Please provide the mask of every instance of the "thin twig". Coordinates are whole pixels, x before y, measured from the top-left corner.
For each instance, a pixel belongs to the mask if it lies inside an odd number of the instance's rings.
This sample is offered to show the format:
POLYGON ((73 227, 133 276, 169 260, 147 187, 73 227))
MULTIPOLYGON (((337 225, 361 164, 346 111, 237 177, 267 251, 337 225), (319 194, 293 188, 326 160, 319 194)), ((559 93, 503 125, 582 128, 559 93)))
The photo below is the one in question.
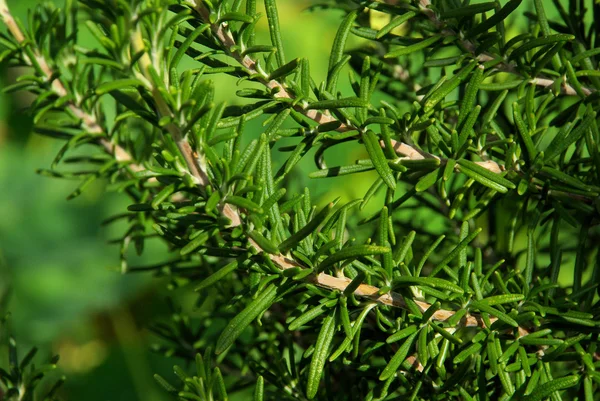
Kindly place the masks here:
MULTIPOLYGON (((438 159, 441 163, 445 164, 448 160, 438 156, 428 153, 402 142, 391 139, 390 141, 395 152, 404 155, 406 159, 415 160, 434 159, 438 159)), ((492 160, 487 160, 483 161, 478 161, 474 163, 492 172, 499 174, 505 171, 505 167, 492 160)), ((381 146, 385 148, 385 142, 380 141, 381 146)))
MULTIPOLYGON (((453 36, 459 38, 460 45, 474 55, 476 55, 478 60, 483 63, 489 61, 496 60, 496 57, 486 52, 477 55, 477 45, 468 39, 461 39, 460 35, 452 29, 447 27, 445 23, 439 19, 435 12, 430 8, 431 4, 431 0, 420 0, 419 5, 423 14, 427 16, 432 23, 437 27, 444 36, 453 36)), ((551 87, 556 81, 546 77, 541 76, 530 79, 530 83, 545 88, 551 87)), ((513 64, 504 61, 493 67, 501 71, 517 75, 521 75, 515 68, 513 64)), ((578 94, 574 87, 564 81, 560 87, 561 93, 570 96, 576 96, 578 94)), ((586 97, 596 90, 585 87, 582 87, 582 92, 586 97)))
POLYGON ((208 177, 198 158, 194 157, 194 153, 188 141, 181 132, 181 128, 174 121, 174 114, 163 97, 159 89, 150 83, 152 81, 150 71, 152 63, 151 59, 145 47, 143 40, 140 25, 132 31, 132 46, 136 54, 142 53, 138 63, 143 74, 148 80, 159 114, 171 118, 171 121, 164 127, 172 136, 184 158, 190 174, 199 187, 205 187, 209 182, 208 177))

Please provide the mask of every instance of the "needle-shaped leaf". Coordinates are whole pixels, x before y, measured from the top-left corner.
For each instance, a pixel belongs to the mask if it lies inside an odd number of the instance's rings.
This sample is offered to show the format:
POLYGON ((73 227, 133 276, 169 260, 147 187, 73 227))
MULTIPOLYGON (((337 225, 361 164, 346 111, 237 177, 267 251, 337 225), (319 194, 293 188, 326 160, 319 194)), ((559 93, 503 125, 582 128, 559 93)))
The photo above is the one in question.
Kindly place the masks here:
POLYGON ((300 59, 296 58, 288 63, 281 66, 275 70, 270 73, 268 79, 271 80, 275 80, 286 76, 291 74, 295 72, 300 63, 300 59))
POLYGON ((334 203, 330 203, 325 207, 312 219, 303 227, 285 240, 279 245, 279 249, 283 254, 296 245, 302 240, 311 234, 314 233, 321 224, 324 223, 327 216, 331 211, 334 203))
POLYGON ((263 312, 270 307, 274 300, 277 292, 277 286, 274 284, 270 284, 267 288, 262 291, 247 307, 230 321, 221 334, 217 342, 215 353, 219 354, 229 348, 242 333, 247 326, 263 312))
POLYGON ((585 117, 572 131, 564 130, 559 131, 559 132, 544 152, 544 160, 551 160, 562 153, 571 145, 580 139, 585 133, 595 119, 596 117, 596 112, 588 110, 585 117))
POLYGON ((467 32, 466 36, 471 38, 487 31, 491 28, 498 24, 503 22, 506 18, 509 15, 521 4, 522 0, 510 0, 498 11, 492 16, 479 24, 474 26, 471 30, 467 32))
POLYGON ((354 10, 346 15, 339 27, 335 37, 330 55, 329 61, 328 74, 327 81, 329 82, 331 78, 330 75, 334 68, 342 59, 344 52, 346 42, 351 29, 354 22, 358 14, 358 10, 354 10))
POLYGON ((538 386, 534 389, 532 393, 527 396, 523 397, 523 401, 540 401, 551 395, 552 393, 572 387, 579 383, 581 379, 581 375, 571 375, 552 380, 542 384, 538 386))
POLYGON ((404 286, 421 285, 428 286, 441 289, 446 290, 460 294, 464 293, 464 290, 459 286, 451 282, 446 280, 433 277, 424 277, 404 276, 400 276, 395 278, 393 282, 394 286, 404 286))
POLYGON ((475 343, 473 343, 468 346, 457 354, 454 358, 453 363, 456 364, 460 364, 472 355, 480 351, 483 347, 483 343, 479 342, 475 343))
MULTIPOLYGON (((468 246, 469 243, 474 240, 477 235, 482 231, 481 227, 471 233, 454 248, 447 256, 432 269, 430 276, 434 276, 440 271, 446 267, 448 263, 458 256, 463 249, 468 246)), ((457 275, 453 271, 445 270, 447 273, 451 274, 450 272, 456 276, 452 278, 458 279, 457 275)))
POLYGON ((254 401, 263 401, 264 399, 264 377, 259 375, 257 379, 254 391, 253 400, 254 401))
POLYGON ((327 268, 338 262, 345 260, 354 259, 365 256, 380 255, 390 251, 389 247, 385 247, 373 245, 356 245, 343 248, 327 258, 318 266, 318 270, 322 271, 327 268))
POLYGON ((263 209, 259 205, 252 201, 246 198, 233 195, 229 195, 224 200, 225 202, 246 210, 252 212, 259 213, 263 213, 263 209))
POLYGON ((182 43, 173 57, 170 61, 169 68, 176 68, 179 64, 183 56, 190 47, 199 36, 208 29, 210 28, 210 24, 203 24, 195 28, 193 32, 188 35, 183 43, 182 43))
POLYGON ((379 30, 376 37, 378 40, 393 30, 409 20, 417 15, 417 13, 413 11, 409 11, 401 15, 392 19, 389 23, 379 30))
POLYGON ((329 300, 318 305, 308 310, 299 316, 290 323, 288 329, 292 331, 297 329, 313 320, 325 312, 330 308, 336 305, 338 301, 336 300, 329 300))
POLYGON ((415 186, 415 190, 418 192, 422 192, 425 191, 436 183, 441 176, 441 172, 442 173, 441 169, 437 169, 432 171, 421 177, 415 186))
POLYGON ((435 35, 412 45, 407 46, 396 49, 386 54, 384 58, 393 58, 407 55, 424 49, 429 48, 443 37, 442 35, 435 35))
POLYGON ((394 191, 396 187, 396 181, 392 171, 388 165, 387 160, 379 144, 379 140, 374 132, 370 130, 363 134, 363 140, 368 153, 378 174, 392 191, 394 191))
POLYGON ((440 18, 443 19, 456 18, 471 17, 477 14, 486 12, 494 9, 496 5, 496 1, 490 1, 476 4, 472 4, 464 6, 460 6, 444 11, 440 14, 440 18))
POLYGON ((115 80, 108 82, 102 84, 95 88, 95 93, 98 95, 102 95, 114 91, 121 90, 132 87, 140 87, 144 86, 143 82, 137 79, 123 79, 115 80))
POLYGON ((441 102, 444 98, 458 87, 467 77, 476 65, 476 62, 470 62, 464 67, 455 75, 453 77, 446 81, 429 96, 425 98, 424 109, 426 113, 433 109, 437 104, 441 102))
POLYGON ((460 108, 459 113, 458 125, 460 125, 467 117, 472 110, 476 103, 478 90, 481 83, 484 77, 484 69, 483 65, 478 65, 475 69, 467 86, 465 94, 462 100, 460 108))
POLYGON ((374 169, 374 165, 364 165, 356 164, 352 165, 333 167, 309 173, 309 178, 322 178, 339 176, 353 174, 361 172, 369 171, 374 169))
POLYGON ((528 41, 516 49, 510 54, 510 58, 516 58, 520 56, 529 50, 533 49, 537 47, 554 44, 558 42, 564 42, 573 40, 575 37, 574 35, 566 34, 557 34, 546 37, 538 38, 528 41))
POLYGON ((334 314, 327 316, 324 320, 316 342, 309 369, 306 393, 308 399, 313 399, 317 394, 323 371, 330 349, 330 345, 333 339, 335 332, 335 312, 334 314))
POLYGON ((531 137, 531 130, 526 125, 523 119, 521 109, 518 103, 514 101, 513 106, 513 116, 517 130, 525 151, 525 156, 529 162, 533 162, 537 154, 537 150, 535 146, 531 137))
POLYGON ((234 271, 238 268, 238 261, 234 260, 221 268, 203 280, 196 286, 195 290, 200 291, 205 288, 209 287, 213 285, 234 271))
POLYGON ((483 312, 489 313, 490 315, 495 316, 499 320, 511 326, 515 327, 519 327, 519 324, 511 317, 497 309, 482 301, 471 301, 470 306, 483 312))
POLYGON ((386 341, 388 343, 392 343, 398 341, 407 337, 411 335, 417 331, 418 327, 415 325, 411 325, 399 331, 398 331, 387 338, 386 341))
POLYGON ((357 97, 349 97, 351 98, 336 99, 324 100, 313 102, 308 105, 308 109, 332 109, 350 107, 368 107, 368 103, 366 103, 361 99, 357 97))
POLYGON ((409 352, 418 333, 419 332, 415 332, 408 337, 401 346, 388 363, 380 375, 379 380, 383 381, 394 375, 402 363, 407 357, 409 352))
POLYGON ((286 62, 284 53, 283 44, 279 22, 279 17, 277 7, 276 0, 264 0, 266 14, 268 22, 270 35, 272 44, 277 50, 275 54, 279 67, 283 66, 286 62))
POLYGON ((515 189, 516 185, 499 174, 489 170, 482 166, 466 159, 461 159, 457 161, 460 171, 484 185, 503 193, 507 192, 507 189, 515 189))
POLYGON ((521 302, 526 296, 522 294, 503 294, 501 295, 491 296, 480 300, 491 306, 508 303, 521 302))

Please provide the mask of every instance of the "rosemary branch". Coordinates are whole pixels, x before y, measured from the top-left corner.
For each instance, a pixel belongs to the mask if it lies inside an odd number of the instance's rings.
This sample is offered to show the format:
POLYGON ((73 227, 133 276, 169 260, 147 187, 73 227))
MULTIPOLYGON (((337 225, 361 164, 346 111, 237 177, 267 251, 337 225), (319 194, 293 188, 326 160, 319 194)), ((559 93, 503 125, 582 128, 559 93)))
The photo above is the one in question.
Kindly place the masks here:
MULTIPOLYGON (((460 45, 474 55, 481 63, 497 59, 494 56, 486 52, 477 55, 477 45, 468 39, 462 39, 461 35, 452 29, 447 27, 446 25, 431 8, 431 0, 420 0, 419 5, 423 14, 427 16, 432 23, 439 29, 441 34, 445 36, 454 36, 459 38, 460 45)), ((543 76, 531 78, 530 81, 533 84, 545 88, 550 87, 554 84, 555 80, 543 76)), ((516 70, 513 64, 504 61, 493 67, 499 70, 516 75, 520 75, 516 70)), ((577 96, 578 94, 575 88, 571 85, 567 83, 565 79, 560 88, 562 94, 570 96, 577 96)), ((592 94, 595 90, 583 86, 581 89, 585 96, 592 94)), ((388 3, 395 3, 395 0, 387 0, 388 3)))
MULTIPOLYGON (((9 8, 5 0, 0 0, 0 17, 4 22, 8 29, 19 45, 29 49, 31 51, 25 53, 25 61, 29 66, 34 67, 39 66, 40 71, 38 71, 46 80, 51 81, 51 87, 57 96, 63 98, 67 96, 68 92, 65 86, 59 78, 55 77, 53 72, 47 61, 43 56, 38 49, 34 48, 22 32, 11 13, 9 8)), ((106 152, 114 157, 119 163, 128 163, 133 171, 142 171, 143 167, 132 163, 133 159, 126 150, 106 138, 106 134, 98 123, 96 117, 92 114, 86 112, 72 100, 68 100, 67 105, 68 109, 80 120, 83 127, 87 132, 97 135, 99 144, 103 147, 106 152)))
MULTIPOLYGON (((225 24, 210 23, 210 12, 204 3, 200 0, 193 0, 194 8, 205 22, 209 23, 214 36, 218 38, 228 54, 245 67, 249 75, 257 74, 256 62, 248 56, 243 56, 237 51, 233 51, 236 42, 225 24)), ((402 295, 391 291, 380 295, 380 288, 366 284, 362 284, 355 290, 354 295, 370 299, 381 304, 399 308, 408 309, 407 305, 402 295)), ((344 291, 351 281, 345 277, 336 277, 323 273, 308 276, 306 280, 326 289, 344 291)), ((320 124, 329 122, 338 121, 334 116, 314 110, 305 110, 297 106, 297 110, 309 118, 320 124)), ((282 270, 304 267, 286 255, 270 255, 271 261, 282 270)), ((294 99, 294 95, 288 91, 285 85, 276 80, 269 80, 265 78, 261 82, 270 89, 277 88, 278 90, 274 97, 294 99)), ((394 147, 398 152, 415 159, 424 159, 422 152, 407 144, 396 141, 395 143, 399 148, 394 147)), ((484 327, 485 325, 482 319, 478 316, 467 314, 459 324, 469 327, 475 326, 484 327)), ((444 321, 453 316, 455 311, 442 309, 435 312, 432 316, 432 320, 444 321)), ((242 221, 238 211, 231 209, 223 214, 232 220, 232 227, 241 225, 242 221)), ((481 165, 495 172, 501 171, 501 167, 494 163, 482 162, 481 165)), ((432 305, 423 301, 414 301, 423 313, 432 305)), ((346 131, 355 129, 342 121, 338 131, 346 131)), ((250 239, 250 243, 258 252, 264 252, 260 246, 250 239)), ((490 318, 492 323, 498 319, 490 318)))
MULTIPOLYGON (((68 101, 68 108, 80 119, 84 129, 99 136, 98 140, 106 152, 113 155, 118 162, 133 162, 132 156, 123 148, 104 137, 104 132, 94 116, 85 111, 73 101, 68 101)), ((189 143, 181 133, 181 128, 171 121, 166 128, 173 137, 184 158, 190 174, 201 189, 208 184, 208 179, 202 159, 196 157, 189 143)), ((362 284, 354 291, 355 295, 370 299, 380 304, 407 309, 407 305, 402 295, 392 291, 382 294, 379 288, 368 284, 362 284)), ((329 290, 344 291, 352 280, 345 277, 336 277, 323 273, 308 276, 306 280, 329 290)), ((10 32, 21 46, 30 46, 10 12, 5 0, 0 0, 0 15, 10 32)), ((139 61, 141 72, 147 77, 151 62, 151 58, 146 52, 139 26, 132 34, 132 47, 137 52, 144 52, 139 61)), ((49 80, 54 76, 47 61, 37 49, 32 49, 33 60, 27 56, 26 62, 31 66, 39 65, 45 78, 49 80)), ((223 44, 226 48, 231 48, 235 43, 232 36, 222 24, 210 24, 213 33, 223 44)), ((273 263, 283 270, 300 267, 305 268, 287 255, 268 255, 273 263)), ((328 114, 313 110, 300 109, 306 116, 321 124, 338 120, 328 114)), ((243 224, 240 212, 228 205, 222 207, 222 214, 231 220, 231 226, 235 227, 243 224)), ((268 80, 264 78, 263 82, 267 87, 280 89, 274 96, 281 98, 293 98, 293 94, 289 92, 283 84, 275 80, 268 80)), ((152 88, 158 111, 162 116, 172 116, 172 112, 156 88, 152 88)), ((258 73, 255 61, 247 56, 243 57, 236 52, 230 54, 244 66, 250 74, 258 73)), ((485 327, 483 320, 475 315, 466 314, 460 325, 485 327)), ((68 93, 63 83, 58 79, 54 79, 51 84, 54 91, 59 97, 65 97, 68 93)), ((445 321, 457 312, 443 309, 435 312, 432 316, 432 320, 445 321)), ((202 3, 195 1, 195 7, 204 20, 208 21, 209 10, 202 3)), ((421 311, 425 311, 432 305, 423 301, 414 301, 421 311)), ((259 252, 264 252, 260 246, 250 239, 250 244, 259 252)), ((144 170, 143 166, 131 163, 132 170, 139 171, 144 170)), ((353 128, 343 123, 338 130, 345 131, 353 128)), ((411 148, 415 152, 420 152, 404 143, 406 149, 411 148)), ((490 322, 494 322, 498 319, 491 317, 490 322)))

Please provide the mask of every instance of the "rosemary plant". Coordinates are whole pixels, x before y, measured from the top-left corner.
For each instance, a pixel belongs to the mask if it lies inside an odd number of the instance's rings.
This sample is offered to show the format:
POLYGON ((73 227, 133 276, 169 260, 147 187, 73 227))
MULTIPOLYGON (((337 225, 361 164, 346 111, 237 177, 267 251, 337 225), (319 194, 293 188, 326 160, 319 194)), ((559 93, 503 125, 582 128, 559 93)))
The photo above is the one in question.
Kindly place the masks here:
POLYGON ((27 90, 36 96, 30 108, 36 132, 65 142, 46 175, 81 180, 71 199, 99 179, 131 199, 129 209, 112 220, 127 221, 120 252, 122 272, 145 271, 168 277, 184 291, 198 291, 198 317, 192 319, 174 306, 173 321, 153 328, 165 341, 156 350, 194 362, 196 369, 175 368, 177 379, 157 377, 158 383, 180 400, 227 400, 227 392, 254 391, 254 400, 521 400, 600 399, 599 300, 600 133, 597 115, 600 105, 599 41, 600 4, 594 1, 324 0, 310 7, 313 12, 343 14, 329 53, 326 81, 314 82, 308 58, 286 59, 276 0, 228 0, 67 0, 62 10, 48 2, 32 10, 26 28, 14 19, 4 0, 0 0, 0 14, 7 30, 0 35, 0 60, 11 66, 28 67, 6 92, 27 90), (331 199, 320 209, 308 190, 293 194, 299 160, 314 156, 315 168, 308 176, 334 186, 338 176, 374 172, 372 185, 359 200, 331 199), (129 266, 129 246, 142 253, 146 242, 158 236, 170 247, 171 257, 150 266, 129 266), (216 103, 214 74, 237 77, 239 104, 216 103), (360 149, 365 158, 346 165, 328 166, 326 156, 349 148, 360 149), (95 46, 85 48, 77 38, 84 29, 95 37, 95 46), (255 29, 266 18, 270 40, 261 43, 255 29), (352 93, 338 89, 348 72, 352 93), (274 152, 285 151, 285 163, 275 164, 274 152), (350 36, 359 37, 357 47, 346 46, 350 36), (377 213, 363 214, 366 204, 377 213))
POLYGON ((4 359, 0 361, 0 400, 13 401, 57 401, 56 394, 65 380, 63 377, 53 381, 44 378, 51 372, 56 369, 56 364, 59 356, 52 357, 48 362, 36 367, 33 362, 37 353, 37 348, 33 348, 20 360, 19 351, 15 338, 10 334, 9 325, 9 316, 5 314, 9 294, 4 285, 0 285, 0 357, 4 359), (39 387, 44 387, 41 392, 39 387))

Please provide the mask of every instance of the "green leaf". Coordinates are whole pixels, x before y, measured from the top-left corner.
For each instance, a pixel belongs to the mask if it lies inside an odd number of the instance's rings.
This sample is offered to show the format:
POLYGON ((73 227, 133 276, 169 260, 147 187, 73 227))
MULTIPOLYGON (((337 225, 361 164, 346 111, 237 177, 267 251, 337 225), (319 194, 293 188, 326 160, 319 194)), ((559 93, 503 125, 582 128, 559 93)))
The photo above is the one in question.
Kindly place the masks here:
POLYGON ((413 11, 409 11, 401 15, 392 19, 389 23, 379 30, 377 34, 376 38, 379 39, 389 33, 397 27, 401 25, 417 15, 417 13, 413 11))
POLYGON ((389 362, 380 375, 378 380, 382 381, 386 380, 393 375, 394 375, 402 363, 406 358, 418 333, 418 332, 411 334, 394 355, 389 362))
POLYGON ((264 380, 263 376, 259 375, 257 379, 254 391, 253 401, 263 401, 264 399, 264 380))
POLYGON ((323 100, 310 103, 307 108, 310 109, 333 109, 349 107, 367 107, 370 105, 364 102, 363 100, 357 97, 351 97, 349 98, 337 99, 323 100))
POLYGON ((478 182, 486 186, 503 193, 507 193, 507 189, 515 189, 516 185, 510 181, 504 178, 499 174, 491 171, 480 165, 465 159, 459 159, 457 163, 461 172, 478 182))
POLYGON ((336 305, 338 301, 336 300, 329 300, 318 305, 308 310, 301 315, 294 319, 289 325, 288 330, 292 331, 296 330, 307 323, 313 320, 325 312, 330 308, 336 305))
POLYGON ((117 90, 120 90, 132 87, 142 87, 144 86, 143 82, 137 79, 121 79, 103 83, 95 88, 95 93, 100 96, 107 93, 117 90))
POLYGON ((230 12, 223 14, 216 23, 218 25, 222 23, 222 22, 231 21, 238 21, 246 23, 252 23, 255 19, 251 16, 243 13, 237 12, 230 12))
POLYGON ((339 176, 351 174, 368 171, 374 169, 374 165, 362 165, 357 164, 353 165, 341 166, 324 169, 309 173, 309 178, 322 178, 339 176))
POLYGON ((312 399, 316 396, 324 367, 329 353, 329 349, 335 333, 335 312, 334 314, 327 316, 324 320, 316 342, 309 369, 306 393, 308 399, 312 399))
POLYGON ((407 55, 425 49, 432 47, 432 45, 444 37, 442 35, 438 34, 423 40, 419 42, 409 46, 399 48, 392 51, 384 55, 385 58, 394 58, 407 55))
POLYGON ((346 287, 343 292, 343 295, 347 297, 354 293, 356 290, 362 283, 365 279, 365 273, 361 271, 359 271, 357 275, 346 287))
POLYGON ((278 255, 279 253, 278 247, 260 233, 257 231, 252 231, 247 234, 261 249, 260 250, 270 254, 278 255))
POLYGON ((451 282, 446 280, 433 277, 423 277, 403 276, 399 276, 394 279, 393 284, 395 286, 405 286, 420 285, 429 286, 434 288, 438 288, 446 290, 460 294, 464 294, 464 290, 459 286, 451 282))
POLYGON ((238 261, 234 260, 221 268, 203 280, 196 286, 195 291, 200 291, 208 287, 213 285, 234 271, 238 268, 238 261))
POLYGON ((571 145, 579 140, 585 133, 595 119, 596 117, 596 112, 588 110, 584 119, 569 134, 567 130, 561 130, 556 136, 544 152, 544 160, 551 160, 565 151, 571 145))
POLYGON ((525 299, 525 295, 521 294, 504 294, 500 295, 492 296, 482 299, 481 301, 491 306, 496 305, 508 303, 512 303, 521 301, 525 299))
POLYGON ((154 210, 158 210, 159 206, 163 202, 170 196, 175 192, 176 185, 174 183, 166 186, 157 194, 155 196, 151 203, 151 205, 154 210))
POLYGON ((447 81, 443 82, 441 86, 428 96, 424 98, 424 112, 427 113, 431 110, 449 94, 457 88, 467 77, 477 64, 475 61, 470 62, 451 78, 447 81))
POLYGON ((262 214, 263 210, 259 205, 252 201, 246 198, 238 196, 232 195, 228 195, 224 200, 224 202, 228 203, 251 212, 262 214))
POLYGON ((190 47, 201 34, 211 27, 209 24, 203 24, 195 28, 193 32, 187 36, 185 40, 180 46, 175 54, 169 63, 169 68, 176 68, 179 64, 183 56, 190 47))
MULTIPOLYGON (((470 234, 455 247, 447 256, 432 269, 430 276, 434 276, 440 271, 446 267, 448 263, 458 256, 463 249, 468 246, 470 242, 474 240, 477 235, 483 230, 479 227, 470 234)), ((448 274, 452 274, 457 277, 452 278, 458 279, 457 274, 450 270, 445 270, 448 274)))
POLYGON ((213 371, 213 376, 215 379, 215 383, 217 390, 218 398, 224 401, 228 401, 228 397, 225 383, 220 370, 218 367, 215 367, 213 371))
POLYGON ((319 226, 323 223, 331 211, 333 207, 333 203, 330 203, 325 207, 310 221, 303 227, 285 240, 279 245, 279 249, 282 253, 286 252, 297 244, 302 240, 308 236, 316 231, 319 226))
POLYGON ((283 47, 283 43, 279 23, 279 19, 277 7, 276 0, 264 0, 266 14, 268 22, 270 35, 272 44, 277 49, 276 53, 275 53, 278 65, 281 66, 285 65, 285 57, 283 47))
POLYGON ((513 117, 519 133, 521 141, 524 146, 525 151, 527 160, 531 163, 537 155, 537 150, 532 140, 531 135, 531 131, 525 124, 523 120, 520 107, 518 103, 514 102, 512 107, 513 111, 513 117))
POLYGON ((161 376, 155 373, 154 377, 155 381, 166 391, 173 394, 177 394, 178 390, 174 387, 166 380, 161 376))
POLYGON ((551 395, 552 393, 572 387, 578 384, 582 376, 576 375, 567 376, 557 379, 555 379, 537 386, 532 393, 525 397, 523 397, 523 401, 540 401, 545 398, 551 395))
POLYGON ((299 65, 300 59, 296 58, 288 63, 281 66, 275 70, 270 73, 268 79, 271 80, 275 80, 288 75, 294 73, 296 69, 299 65))
POLYGON ((473 27, 465 36, 471 38, 488 31, 491 28, 498 24, 503 22, 506 18, 510 14, 521 4, 522 0, 509 0, 505 5, 505 6, 498 11, 491 17, 483 21, 479 24, 473 27))
POLYGON ((197 236, 191 241, 182 248, 181 247, 180 254, 183 256, 187 255, 206 243, 210 237, 210 235, 208 232, 204 231, 205 232, 201 232, 201 234, 197 236))
POLYGON ((215 351, 217 355, 229 348, 242 333, 246 327, 272 304, 275 298, 277 290, 277 286, 274 284, 270 284, 267 288, 260 293, 245 309, 233 318, 225 328, 218 339, 215 351))
POLYGON ((390 336, 386 339, 386 343, 392 343, 398 341, 407 337, 417 332, 418 328, 416 325, 411 325, 399 331, 398 331, 390 336))
POLYGON ((520 56, 527 51, 537 47, 554 44, 560 42, 572 41, 575 37, 574 35, 566 34, 557 34, 546 37, 538 38, 528 41, 516 49, 511 52, 510 56, 511 60, 520 56))
POLYGON ((484 77, 484 69, 483 65, 478 65, 470 79, 466 89, 466 91, 461 103, 459 114, 458 124, 460 127, 461 124, 467 117, 472 110, 475 105, 477 98, 477 94, 481 83, 484 77))
POLYGON ((318 270, 322 271, 328 267, 332 266, 334 264, 343 260, 354 259, 364 256, 378 255, 383 254, 391 250, 387 247, 378 246, 372 245, 356 245, 343 248, 327 258, 318 266, 318 270))
POLYGON ((351 28, 358 14, 358 10, 354 10, 346 15, 339 27, 333 43, 332 49, 330 54, 327 81, 328 82, 332 79, 331 74, 336 65, 341 61, 344 54, 345 45, 351 28))
POLYGON ((471 307, 490 314, 490 315, 495 316, 499 320, 511 326, 515 327, 519 327, 519 325, 513 318, 502 312, 492 307, 488 304, 483 301, 476 301, 472 300, 470 303, 471 307))
POLYGON ((416 192, 423 192, 425 191, 437 182, 440 176, 441 169, 437 169, 427 174, 420 178, 415 187, 416 192))
POLYGON ((376 171, 386 184, 392 191, 395 191, 396 183, 393 173, 388 165, 387 160, 379 144, 379 140, 374 132, 369 129, 362 137, 368 153, 374 165, 376 171))
POLYGON ((463 6, 459 6, 455 8, 449 10, 443 11, 440 15, 440 19, 458 18, 471 17, 477 14, 486 12, 494 9, 497 3, 493 1, 487 2, 463 6))
POLYGON ((457 354, 454 358, 453 361, 454 364, 460 364, 472 355, 480 351, 483 347, 483 343, 479 342, 477 342, 470 345, 457 354))

